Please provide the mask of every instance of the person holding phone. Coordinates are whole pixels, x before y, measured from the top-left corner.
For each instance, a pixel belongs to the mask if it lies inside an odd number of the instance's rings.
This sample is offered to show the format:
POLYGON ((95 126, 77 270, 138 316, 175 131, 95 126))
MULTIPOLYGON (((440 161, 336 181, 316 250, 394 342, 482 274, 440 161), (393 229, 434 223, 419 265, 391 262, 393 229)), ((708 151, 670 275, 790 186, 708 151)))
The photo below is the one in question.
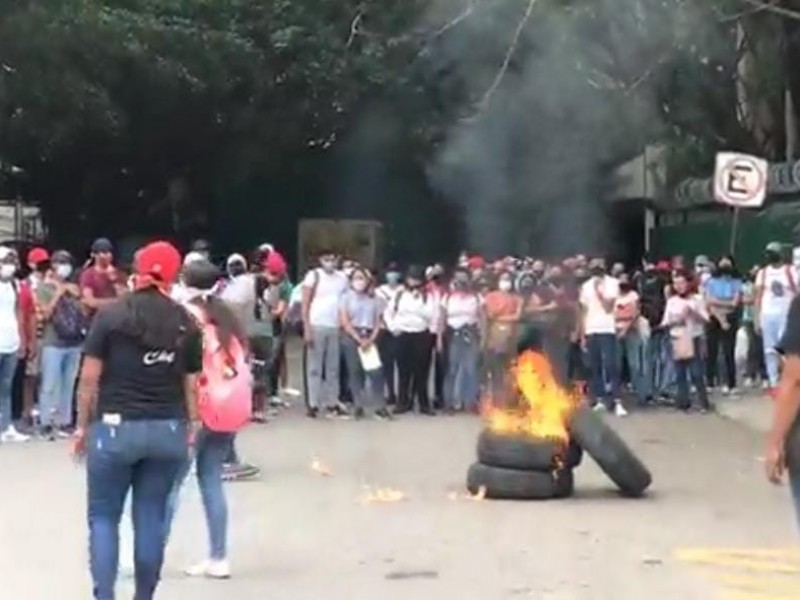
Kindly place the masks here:
POLYGON ((106 238, 98 238, 92 244, 89 264, 80 275, 79 284, 82 302, 92 317, 102 307, 116 300, 120 292, 120 288, 123 284, 113 263, 113 244, 106 238))

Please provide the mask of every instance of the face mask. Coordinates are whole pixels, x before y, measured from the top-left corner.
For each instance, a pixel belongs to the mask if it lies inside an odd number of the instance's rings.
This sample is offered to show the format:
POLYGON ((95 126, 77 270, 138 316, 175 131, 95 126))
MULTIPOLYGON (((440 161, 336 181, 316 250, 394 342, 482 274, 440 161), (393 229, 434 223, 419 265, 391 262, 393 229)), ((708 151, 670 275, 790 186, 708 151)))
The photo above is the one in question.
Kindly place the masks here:
POLYGON ((507 292, 511 290, 512 288, 512 282, 509 280, 500 280, 498 284, 498 287, 500 291, 507 292))
POLYGON ((386 281, 391 284, 397 284, 400 280, 401 276, 400 273, 396 272, 388 272, 386 275, 386 281))
POLYGON ((234 263, 228 267, 228 274, 232 277, 236 277, 244 274, 246 271, 245 267, 239 263, 234 263))
POLYGON ((333 260, 325 260, 321 261, 321 266, 324 271, 328 272, 332 272, 335 270, 336 266, 336 262, 333 260))
POLYGON ((67 279, 71 275, 72 271, 72 265, 63 263, 55 265, 55 272, 57 276, 61 279, 67 279))
POLYGON ((15 274, 17 269, 15 264, 6 264, 8 263, 0 265, 0 276, 4 279, 8 279, 12 278, 15 274))
POLYGON ((358 292, 364 292, 367 288, 367 281, 362 279, 356 279, 352 281, 352 286, 354 290, 358 292))

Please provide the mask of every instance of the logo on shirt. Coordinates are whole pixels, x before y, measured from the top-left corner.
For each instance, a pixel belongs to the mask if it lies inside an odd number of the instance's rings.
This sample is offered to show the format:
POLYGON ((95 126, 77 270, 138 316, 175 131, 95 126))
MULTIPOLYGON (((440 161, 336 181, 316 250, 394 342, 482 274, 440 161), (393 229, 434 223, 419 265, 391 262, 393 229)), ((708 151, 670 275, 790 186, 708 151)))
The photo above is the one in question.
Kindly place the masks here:
POLYGON ((152 366, 158 364, 174 364, 176 355, 174 351, 158 350, 145 353, 143 357, 143 364, 146 366, 152 366))

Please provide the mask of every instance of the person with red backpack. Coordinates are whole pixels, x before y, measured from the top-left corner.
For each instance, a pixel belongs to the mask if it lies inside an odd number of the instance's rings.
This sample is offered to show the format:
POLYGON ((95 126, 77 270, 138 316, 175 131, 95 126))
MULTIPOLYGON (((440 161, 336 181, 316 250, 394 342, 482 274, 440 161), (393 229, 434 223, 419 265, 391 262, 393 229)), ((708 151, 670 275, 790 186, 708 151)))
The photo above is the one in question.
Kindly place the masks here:
MULTIPOLYGON (((247 337, 242 324, 231 309, 213 293, 220 276, 220 270, 206 259, 186 265, 182 276, 190 297, 183 305, 201 330, 203 346, 202 357, 202 371, 198 379, 197 394, 198 414, 202 425, 195 438, 194 457, 197 479, 203 502, 210 543, 209 558, 185 570, 188 576, 202 576, 221 579, 230 577, 230 567, 227 558, 227 542, 228 508, 223 486, 224 464, 232 450, 235 434, 251 421, 252 413, 252 376, 248 362, 247 337)), ((171 527, 179 490, 189 468, 188 462, 185 472, 178 480, 168 502, 167 536, 171 527)))

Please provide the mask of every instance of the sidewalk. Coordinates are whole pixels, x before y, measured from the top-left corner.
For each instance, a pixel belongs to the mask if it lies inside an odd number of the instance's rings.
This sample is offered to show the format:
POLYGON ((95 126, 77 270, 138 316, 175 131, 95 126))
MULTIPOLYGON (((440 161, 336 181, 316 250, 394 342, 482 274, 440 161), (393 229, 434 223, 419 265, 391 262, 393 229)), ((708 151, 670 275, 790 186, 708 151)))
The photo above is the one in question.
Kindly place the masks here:
POLYGON ((759 433, 766 433, 769 429, 771 424, 773 405, 772 400, 760 390, 747 390, 739 395, 731 396, 716 395, 713 399, 720 415, 726 418, 737 422, 759 433))

